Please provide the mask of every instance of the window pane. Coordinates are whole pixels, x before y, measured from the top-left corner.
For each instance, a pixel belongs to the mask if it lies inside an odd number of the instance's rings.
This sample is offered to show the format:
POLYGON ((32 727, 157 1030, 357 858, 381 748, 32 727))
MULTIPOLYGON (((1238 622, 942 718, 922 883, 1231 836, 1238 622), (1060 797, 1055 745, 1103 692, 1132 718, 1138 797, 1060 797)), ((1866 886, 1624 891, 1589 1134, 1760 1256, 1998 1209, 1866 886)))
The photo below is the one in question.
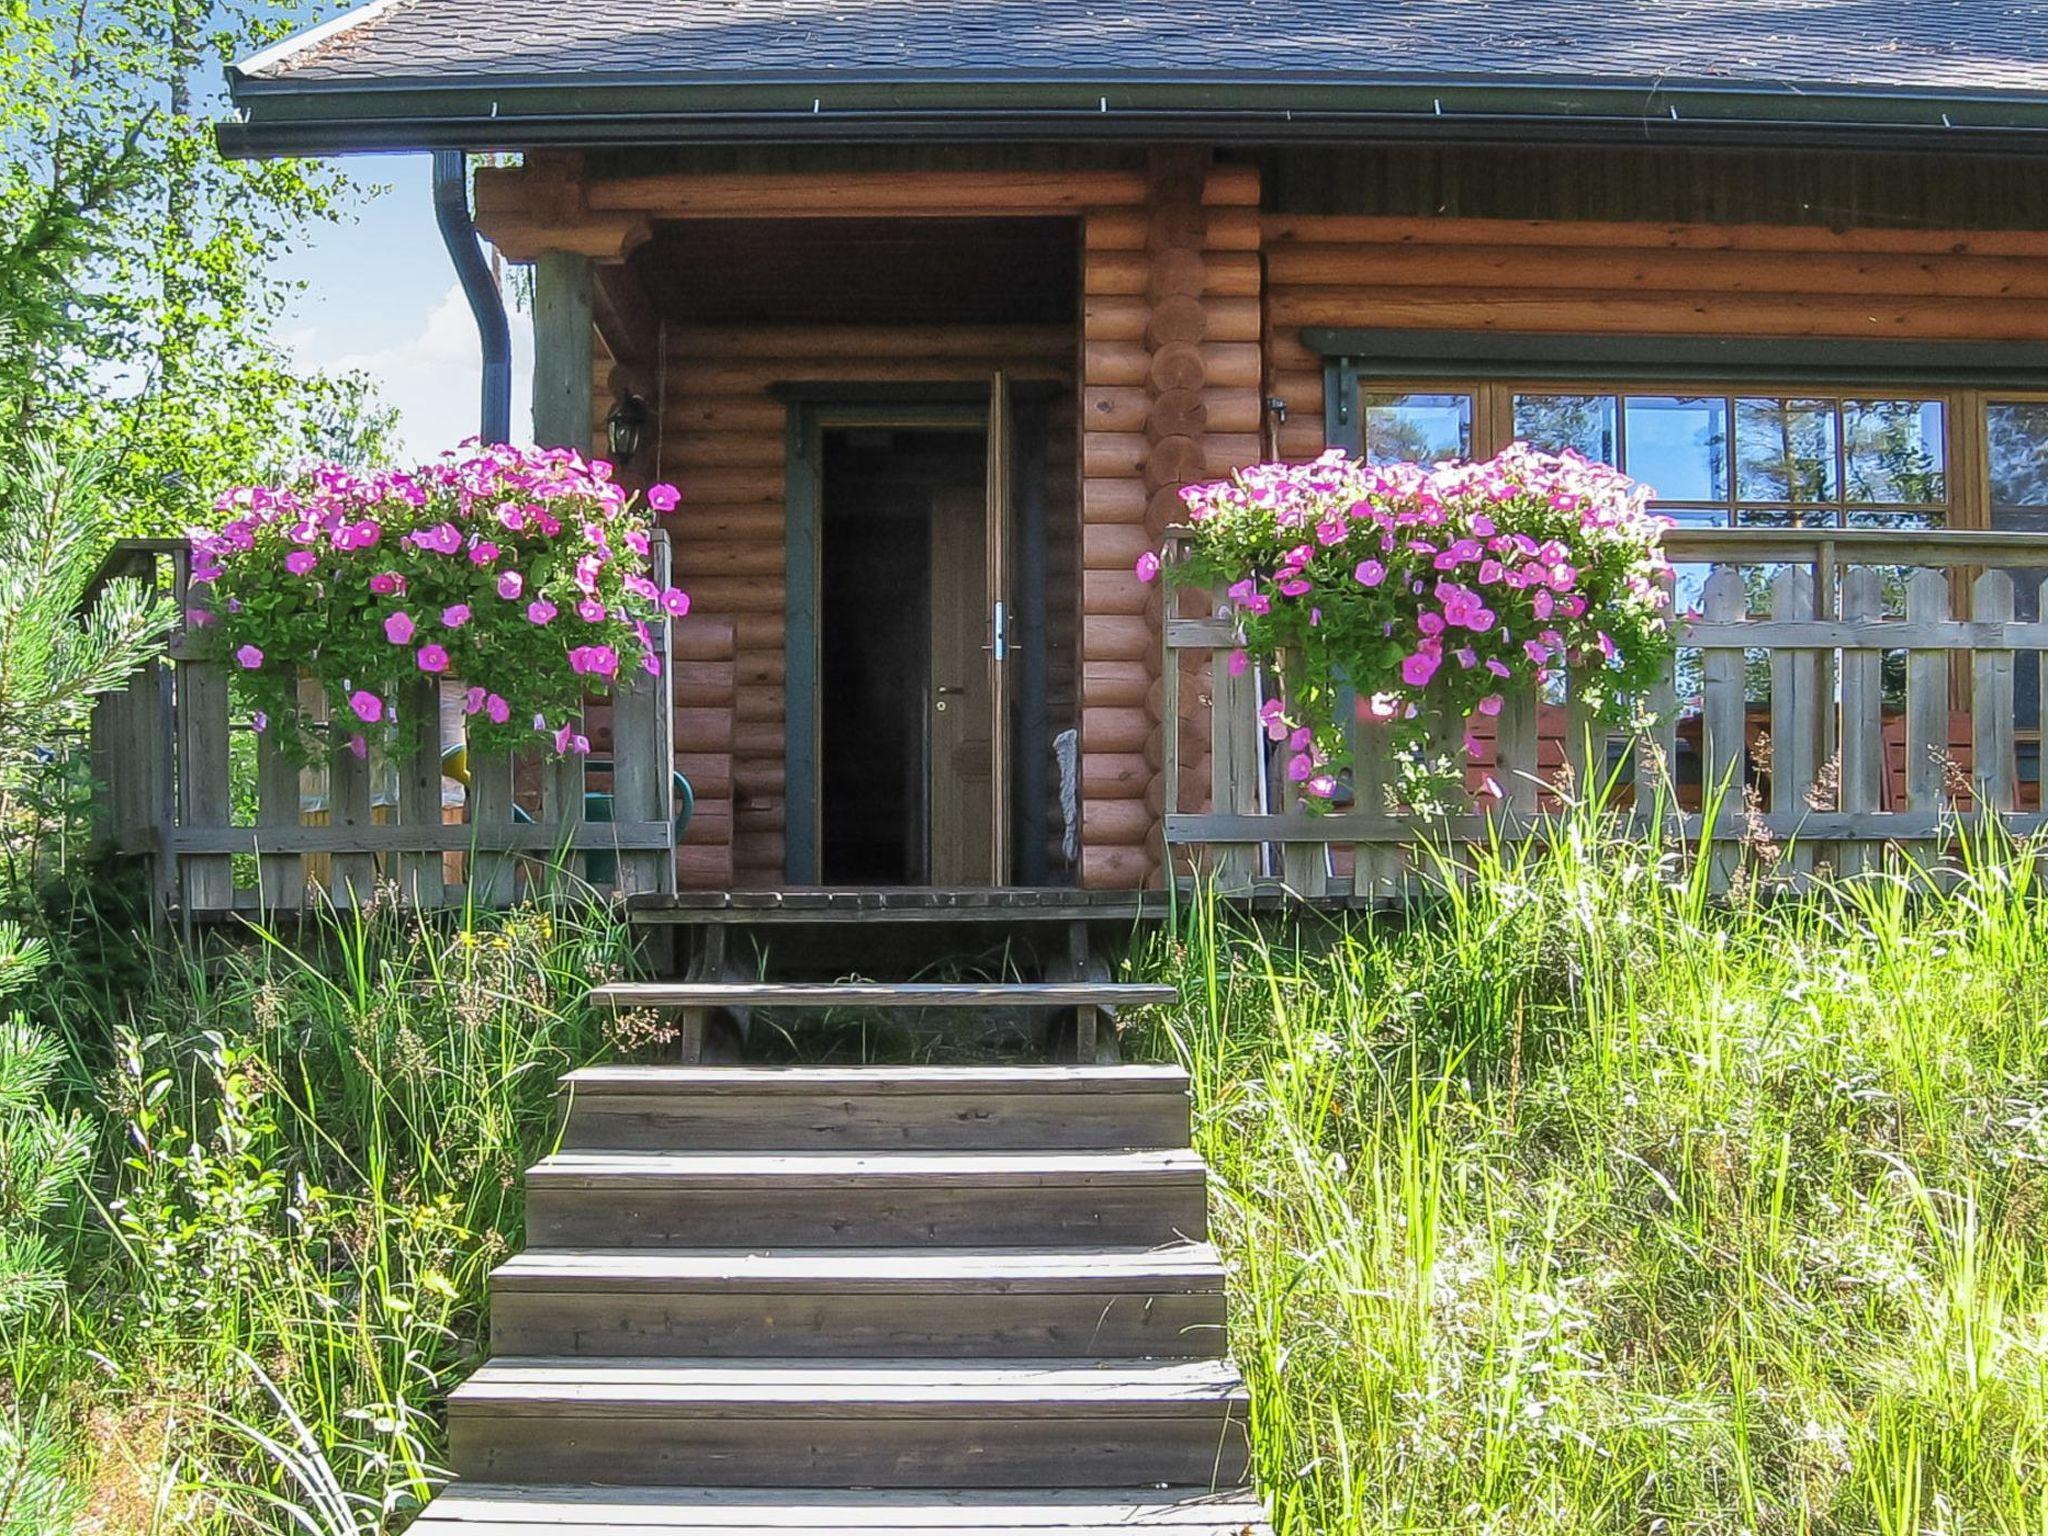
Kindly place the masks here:
POLYGON ((1750 398, 1737 401, 1738 492, 1740 500, 1820 502, 1836 500, 1835 451, 1836 414, 1833 401, 1760 399, 1750 398))
POLYGON ((1846 516, 1847 527, 1859 529, 1875 529, 1897 531, 1925 531, 1942 527, 1944 519, 1940 513, 1902 511, 1896 512, 1851 510, 1846 516))
POLYGON ((1616 400, 1613 396, 1517 395, 1514 400, 1514 437, 1546 452, 1560 452, 1569 448, 1601 464, 1616 463, 1616 400))
POLYGON ((1994 528, 2026 528, 2043 526, 2040 519, 2025 520, 2016 516, 2000 517, 2001 512, 2017 513, 2022 508, 2048 508, 2048 402, 1994 402, 1987 406, 1991 498, 1994 528))
POLYGON ((1365 420, 1365 453, 1369 462, 1409 461, 1431 463, 1444 459, 1469 457, 1471 450, 1472 396, 1457 394, 1367 394, 1362 397, 1365 420))
POLYGON ((1726 402, 1721 398, 1648 396, 1630 397, 1624 402, 1626 438, 1625 468, 1631 476, 1653 488, 1658 498, 1685 501, 1725 501, 1728 490, 1728 440, 1726 402))
POLYGON ((1843 431, 1848 501, 1885 504, 1946 502, 1944 407, 1940 401, 1910 400, 1843 401, 1843 431))

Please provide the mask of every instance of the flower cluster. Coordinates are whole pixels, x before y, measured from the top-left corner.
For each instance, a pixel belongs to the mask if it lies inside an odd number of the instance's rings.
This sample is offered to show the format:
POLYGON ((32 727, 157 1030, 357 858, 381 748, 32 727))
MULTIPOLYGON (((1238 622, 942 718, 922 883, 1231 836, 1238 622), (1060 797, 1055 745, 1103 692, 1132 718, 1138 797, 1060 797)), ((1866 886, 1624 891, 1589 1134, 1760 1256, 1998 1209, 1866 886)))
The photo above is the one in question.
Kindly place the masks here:
MULTIPOLYGON (((1245 643, 1229 663, 1240 674, 1255 660, 1280 670, 1287 694, 1262 708, 1267 735, 1287 744, 1286 775, 1313 801, 1337 795, 1346 754, 1338 700, 1355 693, 1361 717, 1390 723, 1412 783, 1429 780, 1425 745, 1432 717, 1498 715, 1508 689, 1540 690, 1566 668, 1597 718, 1618 722, 1659 675, 1672 651, 1661 519, 1647 512, 1648 491, 1618 471, 1569 452, 1553 457, 1518 443, 1486 462, 1365 464, 1334 451, 1306 464, 1263 464, 1183 493, 1193 530, 1186 556, 1166 573, 1175 582, 1225 590, 1245 643)), ((1137 563, 1141 579, 1158 578, 1163 562, 1149 551, 1137 563)))
MULTIPOLYGON (((649 513, 610 477, 610 466, 568 451, 472 446, 413 471, 356 472, 336 465, 318 465, 287 486, 235 488, 218 498, 219 527, 194 531, 189 627, 214 635, 221 654, 232 658, 259 730, 295 724, 284 738, 302 755, 313 745, 298 705, 298 679, 308 674, 325 689, 338 738, 363 754, 368 729, 389 722, 393 699, 419 678, 461 680, 472 746, 484 751, 515 750, 540 736, 559 754, 588 752, 589 742, 576 726, 586 695, 605 692, 634 667, 658 676, 660 664, 649 625, 660 616, 687 613, 688 596, 651 579, 649 513)), ((644 507, 671 512, 680 500, 673 486, 655 485, 644 507)))

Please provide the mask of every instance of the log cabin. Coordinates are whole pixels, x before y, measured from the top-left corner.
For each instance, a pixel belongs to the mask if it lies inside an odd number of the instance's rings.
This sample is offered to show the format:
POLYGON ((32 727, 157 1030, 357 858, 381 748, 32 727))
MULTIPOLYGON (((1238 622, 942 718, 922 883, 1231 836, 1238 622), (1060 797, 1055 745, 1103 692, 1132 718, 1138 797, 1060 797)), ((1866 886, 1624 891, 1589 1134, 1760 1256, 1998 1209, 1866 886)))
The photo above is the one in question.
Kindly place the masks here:
MULTIPOLYGON (((1690 622, 1657 753, 1574 735, 1569 698, 1521 700, 1469 747, 1475 814, 1551 803, 1557 774, 1676 770, 1680 783, 1744 785, 1768 830, 1856 861, 1962 811, 2040 816, 2041 535, 2048 483, 2048 49, 2025 7, 1991 0, 1777 7, 1569 0, 1271 0, 1225 8, 1150 0, 935 0, 931 3, 379 0, 235 66, 219 146, 230 156, 432 153, 442 229, 486 338, 481 431, 510 432, 504 316, 477 244, 533 271, 534 437, 609 454, 629 481, 676 481, 685 501, 667 523, 676 579, 691 592, 661 726, 616 741, 643 788, 670 754, 696 803, 670 868, 627 859, 642 892, 705 903, 743 892, 910 889, 1132 894, 1202 865, 1307 894, 1385 895, 1412 830, 1378 792, 1367 743, 1350 812, 1304 818, 1272 779, 1253 725, 1261 681, 1223 678, 1212 609, 1138 582, 1131 567, 1179 521, 1179 488, 1266 458, 1487 455, 1515 438, 1582 449, 1657 486, 1690 622)), ((238 837, 186 831, 180 846, 221 873, 238 837)), ((665 799, 619 820, 659 833, 665 799)))

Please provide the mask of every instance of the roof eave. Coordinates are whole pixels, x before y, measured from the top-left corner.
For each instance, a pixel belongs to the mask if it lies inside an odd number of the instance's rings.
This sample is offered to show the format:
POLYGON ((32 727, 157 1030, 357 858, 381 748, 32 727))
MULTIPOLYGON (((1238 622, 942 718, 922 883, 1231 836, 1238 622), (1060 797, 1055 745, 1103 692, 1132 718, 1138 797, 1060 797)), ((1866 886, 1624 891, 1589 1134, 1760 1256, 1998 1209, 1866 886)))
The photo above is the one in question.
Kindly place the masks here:
POLYGON ((310 82, 258 77, 240 69, 230 73, 231 92, 244 115, 217 128, 222 153, 239 158, 459 148, 476 151, 637 143, 836 142, 911 138, 1039 140, 1196 138, 1243 143, 1418 137, 1451 140, 1698 142, 2036 153, 2048 152, 2048 97, 2014 94, 1553 81, 1207 79, 791 80, 706 83, 659 76, 609 76, 596 80, 310 82))

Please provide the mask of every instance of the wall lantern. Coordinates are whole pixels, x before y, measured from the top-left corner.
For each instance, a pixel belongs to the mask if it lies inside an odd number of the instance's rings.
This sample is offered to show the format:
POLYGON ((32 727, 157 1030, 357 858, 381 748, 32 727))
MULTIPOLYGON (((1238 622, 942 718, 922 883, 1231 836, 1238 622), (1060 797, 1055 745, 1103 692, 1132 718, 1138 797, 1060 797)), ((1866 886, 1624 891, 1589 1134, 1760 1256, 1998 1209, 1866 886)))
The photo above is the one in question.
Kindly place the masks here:
POLYGON ((612 462, 621 469, 629 465, 643 446, 650 414, 647 402, 639 393, 628 390, 617 399, 605 418, 605 429, 612 462))

